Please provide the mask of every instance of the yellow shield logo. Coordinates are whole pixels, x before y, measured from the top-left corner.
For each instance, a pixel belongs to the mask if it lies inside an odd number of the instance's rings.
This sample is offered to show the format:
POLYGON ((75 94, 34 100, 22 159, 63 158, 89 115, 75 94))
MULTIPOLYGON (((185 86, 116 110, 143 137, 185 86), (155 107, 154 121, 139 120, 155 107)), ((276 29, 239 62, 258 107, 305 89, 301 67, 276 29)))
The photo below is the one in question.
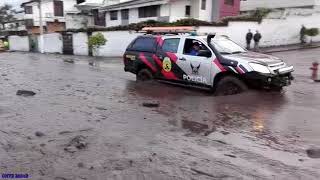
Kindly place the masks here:
POLYGON ((172 64, 170 58, 169 57, 165 57, 163 61, 163 68, 166 72, 170 72, 172 68, 172 64))

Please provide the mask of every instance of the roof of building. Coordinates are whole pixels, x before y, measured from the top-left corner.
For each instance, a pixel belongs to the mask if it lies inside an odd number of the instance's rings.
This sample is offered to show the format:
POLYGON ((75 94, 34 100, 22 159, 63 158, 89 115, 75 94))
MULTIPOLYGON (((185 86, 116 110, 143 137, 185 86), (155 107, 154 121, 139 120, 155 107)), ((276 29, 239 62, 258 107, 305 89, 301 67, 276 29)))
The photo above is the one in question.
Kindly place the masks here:
POLYGON ((165 4, 169 2, 169 0, 132 0, 128 1, 120 3, 109 5, 104 6, 99 9, 103 11, 117 10, 131 8, 141 7, 145 6, 156 5, 165 4))
POLYGON ((40 0, 31 0, 23 3, 21 3, 21 7, 25 6, 27 4, 35 2, 38 2, 40 0))

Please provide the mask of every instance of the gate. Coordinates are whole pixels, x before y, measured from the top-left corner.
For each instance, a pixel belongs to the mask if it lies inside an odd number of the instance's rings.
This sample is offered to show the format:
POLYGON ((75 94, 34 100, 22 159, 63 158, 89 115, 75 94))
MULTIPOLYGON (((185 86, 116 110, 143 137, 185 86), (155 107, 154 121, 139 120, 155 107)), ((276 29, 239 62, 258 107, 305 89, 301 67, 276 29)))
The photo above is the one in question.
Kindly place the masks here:
POLYGON ((73 38, 72 33, 64 33, 62 34, 63 42, 63 54, 73 55, 73 38))
POLYGON ((38 41, 38 36, 34 35, 30 35, 29 37, 30 49, 31 52, 39 52, 38 41))

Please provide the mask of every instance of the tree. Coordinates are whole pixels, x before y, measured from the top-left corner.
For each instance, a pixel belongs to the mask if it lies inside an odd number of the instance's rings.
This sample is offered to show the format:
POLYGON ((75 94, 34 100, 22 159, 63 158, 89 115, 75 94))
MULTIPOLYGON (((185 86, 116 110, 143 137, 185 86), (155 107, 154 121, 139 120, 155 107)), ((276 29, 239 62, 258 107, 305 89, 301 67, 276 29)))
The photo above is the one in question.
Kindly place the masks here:
POLYGON ((105 45, 105 44, 107 41, 103 34, 102 33, 98 33, 89 37, 89 41, 88 44, 89 46, 95 53, 97 55, 99 54, 98 49, 99 51, 99 47, 105 45))
POLYGON ((0 6, 0 26, 1 24, 0 30, 3 29, 1 30, 5 29, 5 24, 8 22, 15 20, 14 13, 15 15, 15 10, 13 10, 11 5, 7 5, 7 4, 3 6, 0 6))

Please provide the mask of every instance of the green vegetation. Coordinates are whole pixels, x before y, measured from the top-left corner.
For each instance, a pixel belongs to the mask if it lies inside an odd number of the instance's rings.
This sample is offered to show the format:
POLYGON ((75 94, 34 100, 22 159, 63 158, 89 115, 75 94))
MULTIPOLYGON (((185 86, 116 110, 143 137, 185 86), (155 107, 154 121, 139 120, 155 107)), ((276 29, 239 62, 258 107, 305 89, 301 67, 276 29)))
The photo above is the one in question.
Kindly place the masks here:
POLYGON ((312 44, 312 38, 318 35, 319 35, 319 29, 317 28, 306 28, 304 31, 304 35, 312 37, 311 38, 310 44, 311 42, 312 44))
POLYGON ((89 41, 88 43, 90 48, 97 49, 101 46, 105 45, 105 44, 107 41, 102 33, 98 33, 89 37, 89 41))

